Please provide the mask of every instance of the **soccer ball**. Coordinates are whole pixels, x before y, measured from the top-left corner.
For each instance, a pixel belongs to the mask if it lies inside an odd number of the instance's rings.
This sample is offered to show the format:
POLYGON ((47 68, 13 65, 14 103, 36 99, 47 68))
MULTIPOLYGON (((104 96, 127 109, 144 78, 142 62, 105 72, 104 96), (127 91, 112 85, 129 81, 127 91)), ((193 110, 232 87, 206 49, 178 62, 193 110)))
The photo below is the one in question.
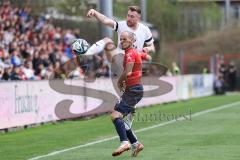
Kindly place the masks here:
POLYGON ((72 43, 71 47, 73 51, 76 55, 81 55, 85 53, 86 53, 86 52, 88 49, 90 45, 89 44, 85 39, 77 39, 72 43))

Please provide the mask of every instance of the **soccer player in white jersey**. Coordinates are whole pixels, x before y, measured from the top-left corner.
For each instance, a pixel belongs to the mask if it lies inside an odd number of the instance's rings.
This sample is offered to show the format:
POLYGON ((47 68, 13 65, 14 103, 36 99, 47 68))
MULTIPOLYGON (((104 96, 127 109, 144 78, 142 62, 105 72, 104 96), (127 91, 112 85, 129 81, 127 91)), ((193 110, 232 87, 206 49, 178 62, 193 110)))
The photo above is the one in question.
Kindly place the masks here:
MULTIPOLYGON (((141 13, 141 9, 137 6, 130 6, 128 11, 126 20, 117 22, 113 19, 109 18, 104 15, 93 9, 90 9, 87 14, 88 18, 94 17, 100 22, 105 25, 110 27, 115 31, 117 32, 118 36, 118 45, 119 47, 120 41, 120 37, 119 35, 124 31, 128 31, 133 32, 136 36, 136 41, 134 45, 138 51, 150 52, 154 52, 155 48, 153 42, 152 34, 149 28, 145 25, 141 23, 140 24, 141 13)), ((94 45, 90 47, 89 51, 84 54, 89 55, 96 54, 102 51, 107 43, 113 43, 113 42, 109 37, 105 37, 99 41, 94 44, 94 45)), ((117 53, 110 53, 112 54, 125 53, 118 47, 117 48, 117 53)))
MULTIPOLYGON (((139 52, 145 52, 147 53, 156 51, 153 42, 152 34, 149 28, 140 22, 141 14, 141 9, 137 6, 130 6, 128 10, 127 16, 126 20, 117 22, 113 19, 109 18, 104 15, 93 9, 90 9, 86 15, 90 18, 95 17, 98 21, 105 25, 110 27, 115 31, 117 32, 118 36, 118 47, 114 46, 114 43, 110 38, 106 37, 97 42, 91 46, 87 52, 86 51, 85 55, 91 55, 96 54, 104 50, 105 49, 106 56, 109 62, 112 63, 117 63, 117 66, 120 67, 122 66, 122 61, 114 59, 119 54, 124 54, 124 51, 119 47, 120 41, 120 36, 122 32, 127 31, 134 33, 136 35, 135 39, 136 39, 134 46, 139 52)), ((125 125, 127 136, 129 140, 132 145, 132 156, 136 157, 137 155, 144 147, 140 142, 138 142, 137 138, 131 129, 132 121, 133 121, 132 114, 130 114, 125 117, 125 125)))

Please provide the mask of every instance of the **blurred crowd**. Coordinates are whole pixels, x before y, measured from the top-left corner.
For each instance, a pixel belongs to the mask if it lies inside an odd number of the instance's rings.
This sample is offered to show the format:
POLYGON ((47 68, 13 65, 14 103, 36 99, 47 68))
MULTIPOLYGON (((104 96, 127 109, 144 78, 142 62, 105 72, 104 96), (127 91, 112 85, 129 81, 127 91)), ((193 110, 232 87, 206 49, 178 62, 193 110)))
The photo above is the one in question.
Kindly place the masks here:
MULTIPOLYGON (((56 77, 66 78, 65 74, 58 76, 55 74, 61 74, 65 72, 60 73, 57 71, 61 70, 61 66, 74 57, 72 53, 70 45, 72 40, 80 37, 80 29, 65 29, 54 26, 51 19, 48 15, 44 16, 36 17, 31 16, 31 8, 27 7, 23 8, 14 7, 7 1, 0 4, 0 81, 17 80, 37 80, 48 79, 52 74, 56 77)), ((104 58, 98 55, 84 60, 84 63, 94 64, 89 68, 95 69, 98 76, 108 76, 108 69, 107 65, 103 65, 103 67, 95 66, 104 64, 104 58)), ((71 78, 83 76, 84 69, 80 68, 77 68, 71 72, 71 78)))
POLYGON ((228 63, 225 63, 224 60, 220 60, 220 62, 218 64, 218 70, 214 83, 214 90, 216 94, 223 94, 227 91, 234 91, 236 90, 237 80, 237 68, 234 62, 232 61, 228 63))

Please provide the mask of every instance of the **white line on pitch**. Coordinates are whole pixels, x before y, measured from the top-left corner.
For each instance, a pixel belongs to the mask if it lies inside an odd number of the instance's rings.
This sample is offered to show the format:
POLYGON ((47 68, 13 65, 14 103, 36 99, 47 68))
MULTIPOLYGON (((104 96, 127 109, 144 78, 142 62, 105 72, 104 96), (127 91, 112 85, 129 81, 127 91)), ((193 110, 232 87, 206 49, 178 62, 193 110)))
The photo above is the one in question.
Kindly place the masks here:
MULTIPOLYGON (((62 150, 52 152, 48 154, 35 157, 28 159, 29 160, 36 160, 47 157, 52 156, 65 152, 77 149, 82 148, 96 144, 112 140, 118 138, 118 136, 113 136, 115 137, 112 137, 104 139, 91 142, 81 145, 77 146, 62 150)), ((239 105, 240 105, 240 102, 235 102, 233 103, 229 103, 231 104, 224 105, 214 108, 198 112, 191 115, 193 117, 200 116, 198 115, 203 115, 208 113, 213 112, 227 108, 233 107, 239 105)), ((173 120, 165 122, 159 124, 144 128, 134 131, 137 132, 135 133, 142 132, 156 128, 167 125, 172 123, 177 122, 176 120, 173 120)), ((181 121, 186 119, 186 117, 180 117, 182 118, 178 118, 178 121, 181 121)))

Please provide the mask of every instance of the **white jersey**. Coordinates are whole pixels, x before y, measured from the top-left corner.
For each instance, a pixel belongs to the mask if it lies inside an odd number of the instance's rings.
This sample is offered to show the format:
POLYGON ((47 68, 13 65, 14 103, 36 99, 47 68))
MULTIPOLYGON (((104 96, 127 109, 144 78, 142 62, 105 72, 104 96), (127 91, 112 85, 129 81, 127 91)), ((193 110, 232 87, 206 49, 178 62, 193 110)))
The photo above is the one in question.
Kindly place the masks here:
MULTIPOLYGON (((125 31, 129 31, 135 34, 136 36, 136 42, 134 44, 135 48, 139 51, 141 51, 145 44, 149 45, 153 43, 154 40, 153 40, 151 31, 150 30, 147 26, 141 23, 138 23, 138 26, 136 30, 134 30, 128 26, 126 21, 119 21, 121 22, 116 22, 114 26, 114 30, 117 31, 118 37, 118 47, 120 50, 120 34, 125 31)), ((122 50, 121 52, 123 52, 122 50)))

